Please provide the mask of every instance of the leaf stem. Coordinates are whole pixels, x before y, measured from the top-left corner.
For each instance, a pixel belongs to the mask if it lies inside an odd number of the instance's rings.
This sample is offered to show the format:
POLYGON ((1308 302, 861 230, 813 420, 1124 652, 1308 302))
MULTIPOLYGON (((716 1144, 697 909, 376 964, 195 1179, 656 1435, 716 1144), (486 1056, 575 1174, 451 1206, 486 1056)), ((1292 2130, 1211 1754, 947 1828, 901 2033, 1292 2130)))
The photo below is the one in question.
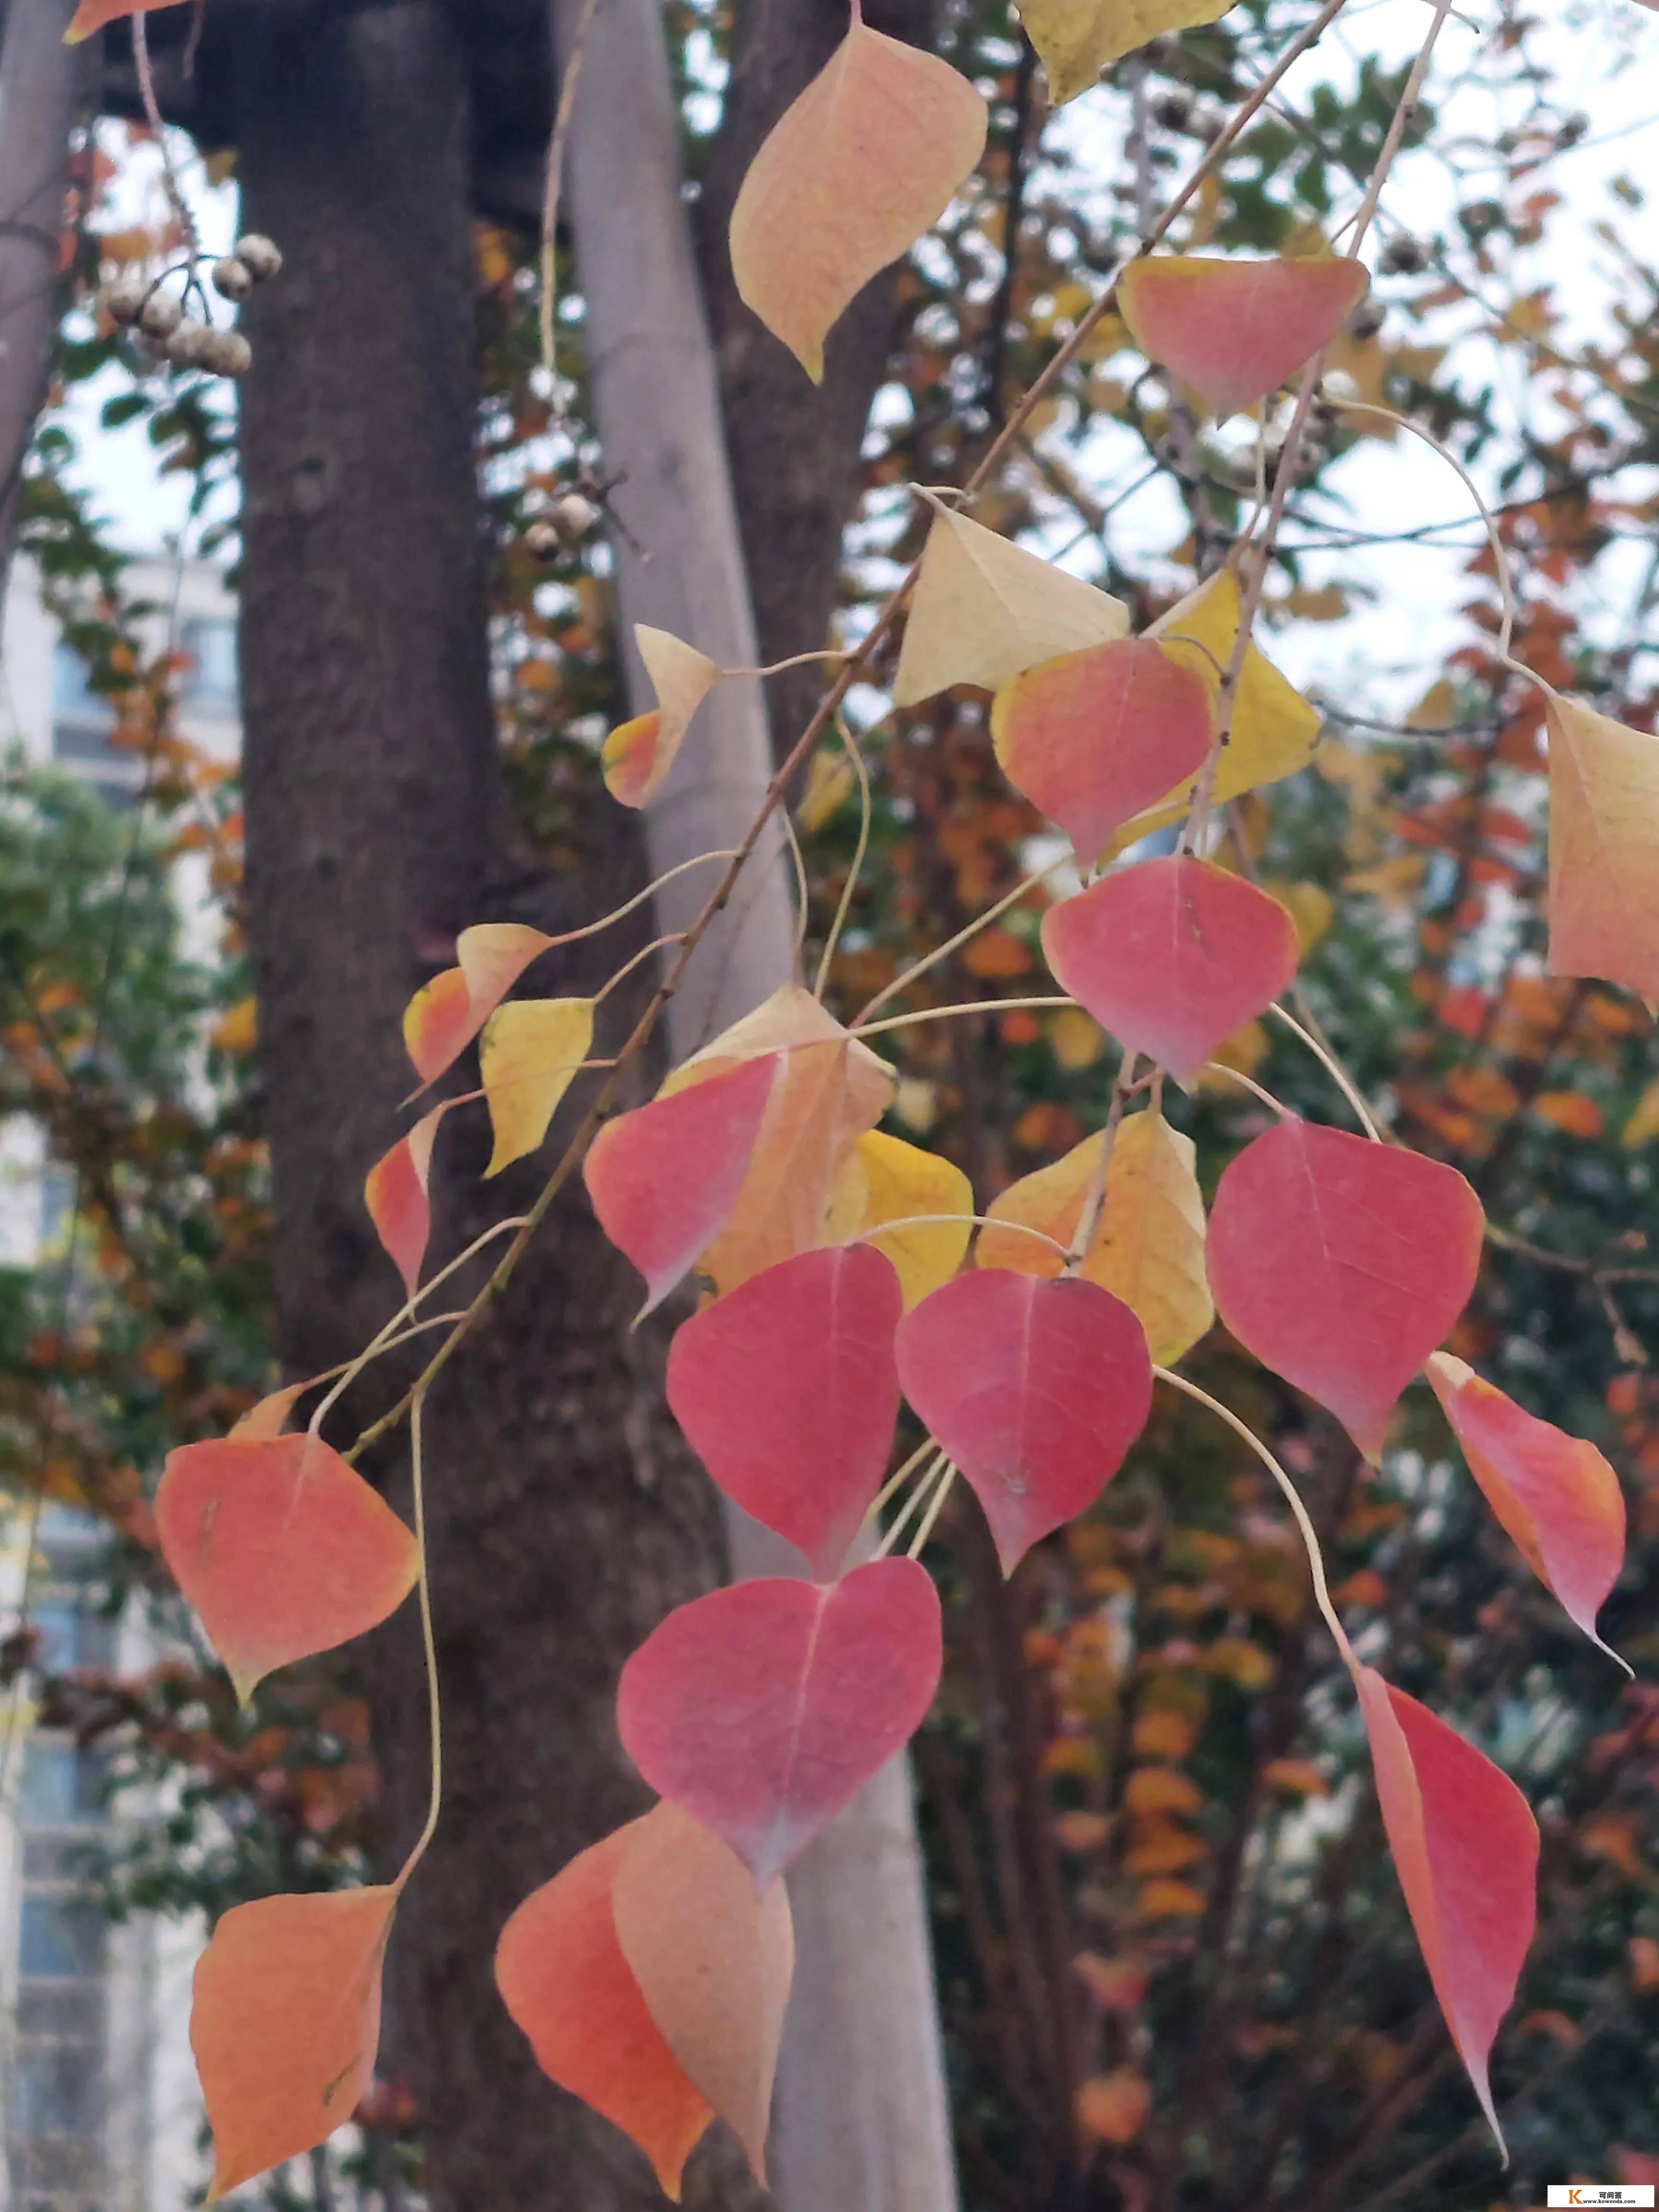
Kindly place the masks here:
POLYGON ((1322 1063, 1355 1112, 1370 1139, 1379 1144, 1385 1141, 1364 1098, 1334 1054, 1282 1006, 1275 1003, 1267 1010, 1282 1022, 1322 1063))
POLYGON ((410 1407, 411 1486, 414 1525, 418 1561, 417 1594, 428 1679, 430 1741, 430 1788, 428 1808, 424 1826, 393 1886, 401 1891, 431 1844, 439 1821, 442 1793, 441 1702, 430 1589, 423 1475, 422 1431, 425 1391, 417 1388, 410 1407))
POLYGON ((1011 1012, 1052 1008, 1075 1008, 1077 1002, 1067 996, 1050 994, 1026 998, 994 999, 927 1008, 873 1023, 856 1022, 849 1033, 861 1038, 932 1021, 979 1013, 1011 1012))
POLYGON ((908 1548, 907 1555, 911 1561, 918 1561, 932 1534, 959 1471, 954 1463, 947 1460, 932 1500, 908 1548))
POLYGON ((838 713, 835 722, 842 745, 849 759, 860 786, 861 813, 860 835, 848 878, 822 953, 814 986, 814 997, 822 1002, 827 987, 836 949, 849 914, 869 844, 872 818, 872 793, 868 771, 859 746, 847 726, 845 717, 838 713))
POLYGON ((936 1481, 945 1480, 951 1463, 943 1451, 939 1450, 876 1547, 872 1558, 878 1559, 886 1557, 893 1551, 904 1530, 925 1501, 930 1498, 936 1481))

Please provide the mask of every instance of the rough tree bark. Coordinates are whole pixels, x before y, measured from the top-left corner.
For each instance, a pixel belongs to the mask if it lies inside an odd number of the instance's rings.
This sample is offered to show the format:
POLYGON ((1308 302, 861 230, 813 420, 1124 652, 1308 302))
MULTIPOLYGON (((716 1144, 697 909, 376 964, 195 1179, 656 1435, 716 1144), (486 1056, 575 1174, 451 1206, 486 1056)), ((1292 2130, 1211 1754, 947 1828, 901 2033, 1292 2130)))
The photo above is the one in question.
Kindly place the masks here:
POLYGON ((75 0, 18 0, 4 10, 0 58, 0 596, 3 592, 16 534, 22 467, 46 387, 57 331, 58 257, 68 176, 70 130, 85 72, 82 56, 62 42, 75 0))
MULTIPOLYGON (((318 0, 276 0, 238 13, 242 169, 247 219, 280 240, 289 264, 248 319, 256 360, 245 389, 245 700, 249 914, 261 1012, 261 1065, 276 1194, 276 1274, 285 1359, 312 1373, 358 1344, 396 1301, 361 1205, 362 1174, 392 1137, 409 1075, 398 1038, 400 1008, 472 919, 602 912, 638 875, 635 842, 607 805, 584 831, 585 872, 529 914, 497 889, 511 860, 494 757, 472 437, 474 390, 466 82, 453 19, 430 0, 346 10, 318 0)), ((446 1708, 446 1810, 434 1846, 400 1914, 392 1954, 392 2063, 410 2076, 421 2104, 429 2200, 438 2212, 545 2212, 552 2191, 579 2212, 629 2212, 660 2201, 643 2161, 619 2135, 545 2082, 492 1988, 491 1951, 511 1907, 585 1844, 641 1808, 643 1793, 617 1745, 611 1699, 619 1662, 665 1610, 714 1580, 721 1555, 713 1498, 667 1426, 648 1359, 625 1327, 637 1287, 574 1198, 550 1224, 501 1310, 433 1398, 429 1444, 433 1585, 446 1708)), ((417 1824, 428 1784, 421 1656, 407 1613, 362 1649, 395 1856, 417 1824)), ((448 1243, 477 1225, 479 1144, 458 1115, 445 1132, 435 1189, 448 1243)), ((589 963, 549 961, 538 983, 586 989, 625 946, 611 942, 589 963)), ((716 2149, 702 2164, 700 2201, 733 2208, 749 2200, 716 2149)), ((535 1176, 490 1187, 489 1212, 515 1210, 535 1176)))
MULTIPOLYGON (((587 367, 607 470, 623 472, 628 533, 613 536, 621 619, 668 628, 729 666, 753 663, 750 591, 728 476, 715 368, 684 211, 678 118, 657 0, 610 0, 587 30, 573 116, 568 201, 585 305, 587 367)), ((770 2165, 785 2212, 949 2212, 955 2193, 921 1857, 905 1761, 896 1761, 791 1871, 798 1964, 780 2072, 770 2165)), ((825 644, 840 538, 852 489, 856 428, 836 447, 823 425, 848 416, 886 361, 891 297, 840 350, 838 393, 825 400, 786 355, 793 381, 741 420, 752 476, 757 444, 789 444, 793 423, 805 453, 779 481, 751 482, 751 573, 789 578, 769 593, 775 614, 801 629, 800 646, 825 644)), ((764 702, 757 684, 724 684, 708 703, 647 823, 653 872, 738 842, 758 811, 771 768, 764 702)), ((793 917, 775 848, 734 901, 735 927, 701 950, 694 983, 669 1010, 677 1056, 748 1012, 795 971, 793 917)), ((733 1560, 740 1573, 799 1572, 794 1552, 734 1511, 727 1519, 733 1560)), ((696 876, 668 887, 657 903, 663 928, 684 926, 707 893, 696 876)), ((556 44, 567 68, 583 24, 584 0, 554 0, 556 44)), ((654 697, 630 644, 628 672, 635 712, 654 697)), ((767 31, 792 45, 800 25, 778 10, 767 31)), ((765 74, 774 120, 787 94, 765 74)), ((784 351, 742 311, 772 353, 784 351)), ((814 696, 825 672, 805 672, 814 696)))

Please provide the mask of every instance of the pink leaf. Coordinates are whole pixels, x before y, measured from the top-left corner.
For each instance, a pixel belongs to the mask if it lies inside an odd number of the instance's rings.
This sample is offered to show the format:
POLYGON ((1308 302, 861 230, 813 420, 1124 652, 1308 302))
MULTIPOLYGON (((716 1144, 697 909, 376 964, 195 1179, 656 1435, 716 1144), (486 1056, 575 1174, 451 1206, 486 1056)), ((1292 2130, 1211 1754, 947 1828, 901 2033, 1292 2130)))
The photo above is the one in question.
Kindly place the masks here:
POLYGON ((1242 878, 1190 856, 1170 856, 1115 871, 1047 912, 1041 933, 1049 966, 1062 987, 1127 1048, 1146 1053, 1182 1083, 1188 1082, 1223 1042, 1269 1006, 1294 980, 1299 945, 1292 920, 1280 903, 1242 878))
POLYGON ((1355 1674, 1375 1765, 1378 1793, 1389 1841, 1431 1979, 1452 2036, 1494 2135, 1504 2143, 1489 2087, 1489 2057, 1499 2022, 1510 2003, 1534 1929, 1539 1832, 1526 1801, 1512 1782, 1461 1735, 1368 1667, 1355 1674))
POLYGON ((904 1318, 896 1337, 899 1376, 906 1396, 981 1498, 1006 1572, 1011 1571, 1031 1544, 1087 1506, 1116 1470, 1148 1416, 1152 1387, 1151 1364, 1142 1326, 1127 1306, 1095 1285, 1076 1279, 1043 1280, 1000 1268, 958 1277, 933 1293, 904 1318))
POLYGON ((410 1000, 404 1019, 404 1043, 424 1088, 445 1071, 475 1036, 523 972, 554 940, 525 924, 479 924, 462 931, 457 941, 458 966, 438 974, 410 1000))
POLYGON ((1496 1516, 1545 1586, 1555 1595, 1574 1623, 1599 1644, 1595 1618, 1623 1567, 1626 1513, 1617 1475, 1600 1450, 1528 1413, 1456 1358, 1437 1352, 1427 1362, 1425 1373, 1468 1460, 1471 1471, 1496 1516))
POLYGON ((364 1201, 381 1244, 396 1266, 410 1297, 414 1297, 430 1234, 429 1179, 437 1127, 454 1101, 447 1101, 425 1114, 370 1170, 364 1186, 364 1201))
POLYGON ((746 1177, 782 1066, 781 1054, 756 1058, 620 1116, 599 1130, 587 1154, 583 1173, 595 1213, 606 1234, 645 1276, 647 1295, 640 1319, 653 1310, 681 1280, 713 1241, 730 1215, 746 1177))
POLYGON ((1353 258, 1315 258, 1237 260, 1194 256, 1145 258, 1130 262, 1119 281, 1118 302, 1135 342, 1148 356, 1197 391, 1221 418, 1249 406, 1285 384, 1339 334, 1369 284, 1368 272, 1353 258))
POLYGON ((756 1518, 799 1547, 817 1574, 834 1574, 878 1490, 890 1455, 900 1397, 892 1343, 903 1306, 901 1288, 891 1261, 866 1244, 807 1252, 762 1272, 684 1324, 674 1337, 665 1385, 670 1407, 719 1487, 756 1518))
POLYGON ((1289 1117, 1237 1154, 1220 1178, 1211 1216, 1207 1258, 1211 1285, 1222 1320, 1248 1351, 1337 1415, 1368 1458, 1377 1459, 1395 1401, 1460 1316, 1479 1272, 1485 1218, 1475 1193, 1457 1171, 1413 1152, 1289 1117))
POLYGON ((1064 830, 1085 867, 1098 860, 1115 831, 1201 768, 1213 738, 1215 722, 1208 690, 1199 674, 1152 641, 1125 637, 1035 665, 998 691, 991 725, 998 757, 1011 783, 1064 830))
POLYGON ((749 1580, 690 1603, 670 1615, 624 1666, 618 1696, 618 1721, 624 1746, 650 1784, 724 1838, 764 1886, 845 1807, 915 1730, 931 1703, 941 1667, 940 1611, 932 1580, 914 1561, 892 1558, 871 1563, 827 1585, 783 1578, 749 1580))

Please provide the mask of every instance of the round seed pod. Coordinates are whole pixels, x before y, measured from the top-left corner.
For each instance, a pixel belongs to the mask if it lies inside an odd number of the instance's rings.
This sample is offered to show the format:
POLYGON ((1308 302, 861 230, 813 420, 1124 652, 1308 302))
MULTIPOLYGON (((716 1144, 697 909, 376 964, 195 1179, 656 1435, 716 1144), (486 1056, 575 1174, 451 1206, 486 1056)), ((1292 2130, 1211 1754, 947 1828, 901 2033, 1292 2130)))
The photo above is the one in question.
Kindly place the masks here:
POLYGON ((1402 233, 1389 240, 1378 258, 1377 266, 1382 274, 1420 274, 1428 266, 1428 255, 1422 243, 1410 234, 1402 233))
POLYGON ((582 539, 591 532, 600 518, 600 510, 595 503, 580 493, 569 492, 557 499, 550 508, 549 519, 566 542, 574 544, 582 539))
POLYGON ((540 519, 529 525, 523 538, 526 549, 538 561, 552 561, 564 550, 564 538, 556 524, 548 519, 540 519))
POLYGON ((213 374, 234 380, 241 378, 252 365, 252 351, 248 341, 237 331, 213 330, 208 331, 200 353, 201 365, 213 374))
POLYGON ((272 240, 260 234, 249 234, 238 240, 234 257, 241 263, 256 283, 263 283, 278 276, 283 264, 283 252, 272 240))
POLYGON ((184 319, 184 311, 179 301, 170 294, 153 290, 146 299, 138 316, 139 327, 150 337, 164 340, 170 337, 184 319))
POLYGON ((236 303, 246 300, 253 289, 255 280, 249 265, 236 255, 223 257, 215 263, 210 274, 216 290, 227 301, 236 303))
POLYGON ((176 367, 183 368, 206 367, 206 349, 214 334, 209 325, 186 315, 166 341, 164 350, 166 359, 176 367))
POLYGON ((100 296, 101 305, 118 325, 130 326, 137 321, 149 289, 148 281, 137 272, 125 272, 103 287, 100 296))

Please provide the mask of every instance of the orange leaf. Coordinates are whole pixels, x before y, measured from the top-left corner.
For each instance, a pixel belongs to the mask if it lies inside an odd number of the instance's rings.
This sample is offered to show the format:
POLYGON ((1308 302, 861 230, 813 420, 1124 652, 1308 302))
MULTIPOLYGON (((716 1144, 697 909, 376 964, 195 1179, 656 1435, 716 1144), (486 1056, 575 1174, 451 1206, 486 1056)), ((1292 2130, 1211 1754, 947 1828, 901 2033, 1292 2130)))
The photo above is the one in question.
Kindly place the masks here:
POLYGON ((276 1668, 347 1642, 387 1619, 414 1585, 419 1564, 414 1537, 377 1493, 322 1439, 303 1432, 262 1442, 210 1441, 187 1445, 169 1455, 155 1501, 163 1555, 245 1703, 259 1680, 276 1668))
POLYGON ((233 1425, 227 1440, 246 1443, 267 1442, 283 1435, 297 1401, 313 1383, 304 1382, 284 1388, 261 1399, 233 1425))
POLYGON ((1389 1845, 1434 1990, 1480 2102, 1501 2147, 1503 2140, 1488 2083, 1489 2057, 1499 2022, 1510 2003, 1534 1929, 1538 1833, 1530 1809, 1515 1784, 1460 1735, 1367 1667, 1354 1670, 1389 1845))
POLYGON ((663 2039, 689 2078, 743 2142, 757 2179, 764 2186, 764 2154, 773 2081, 793 1966, 793 1931, 785 1886, 775 1879, 757 1896, 751 1875, 730 1847, 678 1807, 665 1802, 632 1827, 617 1865, 611 1895, 617 1942, 663 2039))
POLYGON ((1579 1627, 1597 1644, 1596 1616, 1622 1569, 1625 1550, 1626 1510, 1617 1475, 1600 1450, 1528 1413, 1459 1359, 1441 1351, 1429 1359, 1425 1370, 1468 1457, 1471 1470, 1496 1516, 1534 1571, 1579 1627))
POLYGON ((611 1898, 617 1869, 641 1825, 636 1820, 589 1848, 516 1908, 499 1938, 495 1965, 497 1984, 508 2012, 530 2040, 538 2064, 556 2084, 580 2098, 630 2136, 649 2160, 665 2192, 678 2202, 683 2165, 714 2115, 712 2107, 688 2078, 656 2026, 618 1942, 611 1898))
POLYGON ((696 711, 722 672, 718 665, 672 633, 636 623, 635 643, 658 696, 659 707, 613 729, 605 739, 600 761, 607 788, 617 801, 634 809, 645 806, 658 793, 665 780, 696 711))
POLYGON ((209 2203, 265 2170, 318 2145, 349 2119, 372 2075, 380 2035, 382 1960, 399 1892, 392 1886, 269 1898, 235 1906, 223 1915, 195 1969, 190 2035, 215 2143, 216 2163, 209 2203))
POLYGON ((457 940, 458 966, 438 975, 412 997, 404 1016, 404 1036, 409 1056, 426 1088, 453 1063, 528 966, 553 940, 526 925, 501 923, 477 925, 462 931, 457 940))
POLYGON ((1540 1093, 1532 1102, 1532 1109, 1538 1117, 1564 1133, 1591 1141, 1603 1133, 1604 1119, 1595 1103, 1578 1091, 1553 1091, 1540 1093))
POLYGON ((1120 276, 1116 297, 1124 319, 1142 352, 1198 392, 1221 419, 1252 405, 1285 384, 1338 334, 1368 286, 1368 273, 1358 261, 1322 257, 1253 261, 1176 255, 1133 260, 1120 276))
POLYGON ((749 169, 732 211, 730 246, 733 276, 741 298, 797 357, 816 383, 823 380, 825 336, 867 280, 908 250, 940 216, 983 151, 988 123, 986 104, 968 81, 937 58, 866 27, 854 0, 848 34, 824 67, 780 118, 749 169))
POLYGON ((1145 2077, 1132 2067, 1121 2067, 1106 2075, 1088 2079, 1078 2089, 1076 2099, 1077 2118, 1085 2132, 1120 2148, 1127 2144, 1140 2132, 1152 2106, 1152 2091, 1145 2077))
POLYGON ((1549 736, 1549 969, 1557 975, 1598 977, 1628 987, 1651 1007, 1659 1003, 1659 737, 1629 728, 1573 699, 1550 693, 1546 707, 1549 736))
POLYGON ((364 1201, 381 1244, 398 1270, 409 1297, 414 1297, 430 1232, 429 1183, 431 1159, 438 1126, 453 1102, 447 1100, 425 1115, 372 1167, 364 1183, 364 1201))
POLYGON ((64 43, 77 44, 112 22, 169 5, 179 4, 179 0, 82 0, 65 34, 64 43))

